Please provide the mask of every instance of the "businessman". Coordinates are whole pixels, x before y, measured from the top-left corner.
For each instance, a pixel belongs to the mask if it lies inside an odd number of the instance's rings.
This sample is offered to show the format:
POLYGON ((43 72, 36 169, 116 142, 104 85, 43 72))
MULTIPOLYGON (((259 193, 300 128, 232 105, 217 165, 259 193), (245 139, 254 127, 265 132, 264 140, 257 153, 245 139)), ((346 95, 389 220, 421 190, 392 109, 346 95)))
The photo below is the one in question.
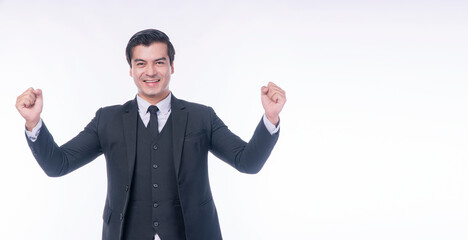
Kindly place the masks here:
POLYGON ((110 106, 99 109, 89 124, 76 137, 59 147, 55 142, 40 115, 43 107, 43 98, 41 89, 29 88, 17 98, 16 108, 26 121, 26 138, 33 154, 39 164, 48 176, 55 177, 62 176, 75 170, 104 154, 106 161, 108 182, 106 201, 103 214, 103 225, 102 240, 149 240, 153 239, 172 240, 217 240, 222 238, 216 210, 209 184, 207 161, 209 151, 241 172, 254 174, 260 171, 270 154, 278 138, 279 132, 279 115, 286 101, 285 91, 271 82, 261 88, 261 101, 265 112, 248 144, 231 132, 210 107, 186 101, 176 98, 169 88, 171 75, 174 71, 174 62, 175 50, 167 35, 159 30, 149 29, 139 32, 132 36, 126 47, 126 56, 130 69, 130 74, 138 90, 136 97, 122 105, 110 106))

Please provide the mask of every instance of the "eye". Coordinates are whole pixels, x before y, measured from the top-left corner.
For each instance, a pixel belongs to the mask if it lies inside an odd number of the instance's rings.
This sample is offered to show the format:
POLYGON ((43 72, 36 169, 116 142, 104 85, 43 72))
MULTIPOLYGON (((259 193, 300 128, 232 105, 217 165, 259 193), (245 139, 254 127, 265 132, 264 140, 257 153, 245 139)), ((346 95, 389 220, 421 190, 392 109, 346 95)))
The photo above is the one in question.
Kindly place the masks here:
POLYGON ((158 61, 158 62, 155 63, 159 65, 165 64, 166 63, 162 61, 158 61))
POLYGON ((136 63, 137 66, 141 66, 145 65, 141 62, 136 63))

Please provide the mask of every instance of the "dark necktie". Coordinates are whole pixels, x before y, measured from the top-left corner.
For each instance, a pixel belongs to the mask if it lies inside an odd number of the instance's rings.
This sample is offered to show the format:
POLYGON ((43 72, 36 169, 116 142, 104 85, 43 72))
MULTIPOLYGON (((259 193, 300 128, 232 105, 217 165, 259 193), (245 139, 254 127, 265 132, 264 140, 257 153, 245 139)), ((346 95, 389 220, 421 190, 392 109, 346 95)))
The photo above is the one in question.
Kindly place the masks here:
POLYGON ((158 107, 154 105, 152 105, 148 108, 148 112, 150 112, 150 120, 148 124, 148 128, 150 131, 154 136, 158 136, 159 132, 158 126, 157 111, 159 111, 158 107))

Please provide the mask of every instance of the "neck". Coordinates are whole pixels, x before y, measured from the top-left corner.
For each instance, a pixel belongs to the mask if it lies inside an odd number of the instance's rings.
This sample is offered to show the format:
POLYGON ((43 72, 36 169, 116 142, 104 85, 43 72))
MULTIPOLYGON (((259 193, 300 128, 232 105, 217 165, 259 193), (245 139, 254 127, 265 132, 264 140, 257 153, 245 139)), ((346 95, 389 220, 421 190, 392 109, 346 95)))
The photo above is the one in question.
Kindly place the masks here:
POLYGON ((162 97, 156 96, 152 97, 150 96, 146 96, 140 93, 138 93, 138 97, 139 96, 143 99, 148 102, 152 105, 155 105, 163 100, 168 96, 170 92, 165 93, 167 94, 162 95, 162 97))

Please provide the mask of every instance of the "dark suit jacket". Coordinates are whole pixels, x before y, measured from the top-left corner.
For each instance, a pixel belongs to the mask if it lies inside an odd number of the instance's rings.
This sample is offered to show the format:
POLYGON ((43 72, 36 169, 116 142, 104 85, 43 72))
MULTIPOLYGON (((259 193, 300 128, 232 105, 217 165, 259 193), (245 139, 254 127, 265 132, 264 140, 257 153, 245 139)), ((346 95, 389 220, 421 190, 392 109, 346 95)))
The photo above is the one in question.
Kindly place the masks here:
MULTIPOLYGON (((248 144, 231 132, 228 128, 217 116, 212 108, 178 99, 173 96, 171 102, 171 110, 173 125, 173 149, 174 163, 178 184, 180 202, 183 214, 187 240, 212 240, 222 239, 217 214, 209 184, 207 160, 209 151, 241 172, 248 173, 257 173, 263 166, 270 154, 278 138, 278 134, 271 135, 265 127, 263 121, 259 123, 251 139, 248 144)), ((93 160, 100 155, 104 153, 106 161, 108 182, 106 202, 103 217, 103 240, 114 240, 121 239, 123 226, 131 189, 130 188, 135 165, 138 109, 136 100, 132 100, 122 105, 112 106, 99 109, 90 123, 75 137, 60 147, 55 143, 52 136, 44 124, 35 143, 27 140, 34 156, 48 176, 58 177, 69 173, 93 160)))

